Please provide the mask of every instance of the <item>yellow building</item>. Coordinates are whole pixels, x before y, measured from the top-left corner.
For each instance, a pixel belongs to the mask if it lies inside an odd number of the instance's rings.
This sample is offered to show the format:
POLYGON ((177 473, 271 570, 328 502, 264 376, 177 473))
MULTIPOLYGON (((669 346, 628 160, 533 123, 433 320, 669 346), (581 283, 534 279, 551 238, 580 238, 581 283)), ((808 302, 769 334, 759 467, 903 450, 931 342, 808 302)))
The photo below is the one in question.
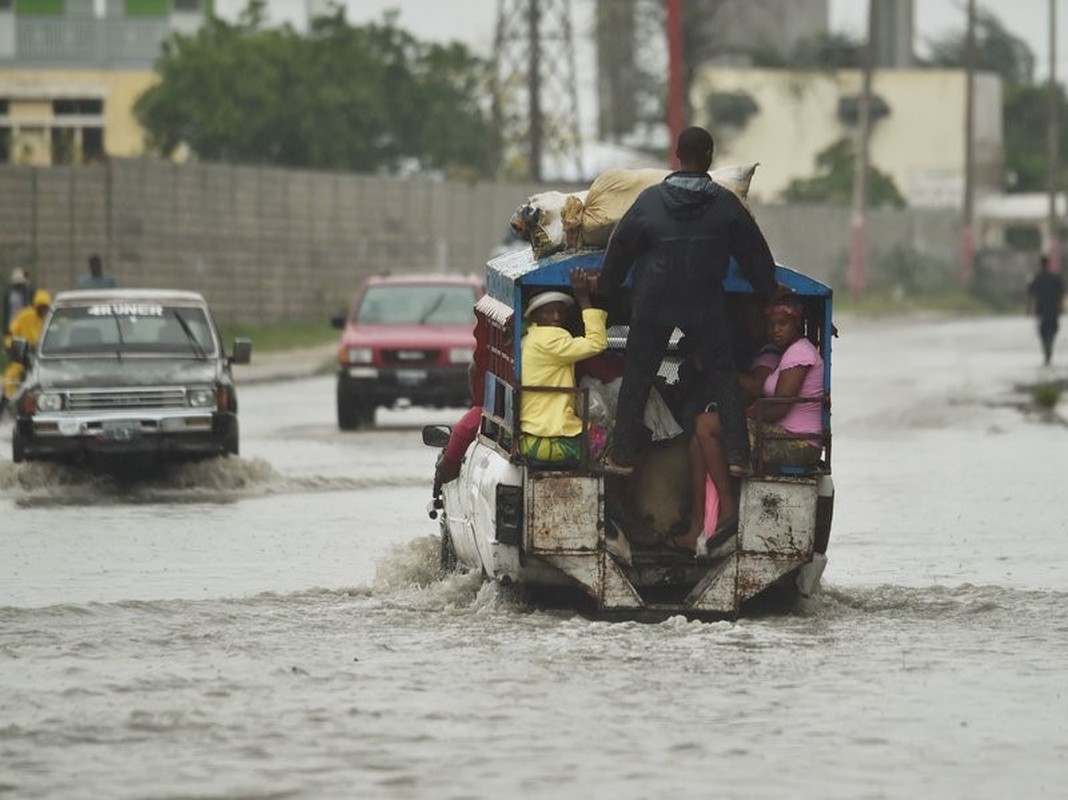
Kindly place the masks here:
POLYGON ((144 152, 144 133, 133 113, 133 106, 138 96, 159 78, 151 71, 83 70, 36 70, 0 70, 0 163, 39 165, 70 163, 87 163, 108 156, 136 157, 144 152))
POLYGON ((212 0, 9 0, 0 0, 0 163, 40 165, 90 162, 108 156, 136 157, 143 153, 144 135, 132 112, 137 97, 157 79, 152 69, 164 41, 174 33, 193 33, 214 13, 212 0))
MULTIPOLYGON (((856 136, 856 112, 862 77, 859 70, 795 71, 747 68, 703 67, 695 75, 691 97, 697 123, 709 127, 716 139, 715 164, 760 162, 749 195, 760 202, 775 202, 792 180, 812 177, 817 172, 816 156, 839 139, 856 136)), ((906 201, 913 206, 959 207, 962 202, 965 155, 965 73, 959 70, 908 69, 876 71, 873 80, 873 120, 870 143, 871 164, 891 176, 906 201)), ((978 194, 1000 192, 1003 179, 1002 92, 999 76, 984 73, 976 76, 974 105, 976 185, 978 194)))

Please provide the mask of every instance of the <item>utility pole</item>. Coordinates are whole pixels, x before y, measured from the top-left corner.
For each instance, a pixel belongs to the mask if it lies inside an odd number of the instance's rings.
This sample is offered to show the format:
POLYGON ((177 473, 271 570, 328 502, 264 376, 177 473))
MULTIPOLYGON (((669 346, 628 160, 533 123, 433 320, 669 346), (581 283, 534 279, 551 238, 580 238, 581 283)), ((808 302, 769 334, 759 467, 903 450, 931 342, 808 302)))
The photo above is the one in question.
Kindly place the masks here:
POLYGON ((874 63, 874 47, 875 29, 874 0, 868 0, 867 37, 864 48, 862 82, 858 108, 858 124, 850 235, 850 259, 848 279, 848 287, 851 295, 856 296, 864 290, 866 284, 867 252, 866 220, 867 205, 871 116, 870 112, 874 63))
POLYGON ((675 145, 685 123, 685 83, 684 79, 685 63, 681 0, 665 0, 665 13, 668 53, 668 88, 667 121, 669 132, 669 165, 673 168, 677 168, 677 160, 675 154, 675 145))
POLYGON ((965 77, 964 164, 961 240, 960 245, 960 275, 962 283, 967 286, 971 284, 974 276, 974 257, 975 253, 974 230, 974 78, 976 66, 976 43, 975 39, 976 17, 975 0, 967 0, 967 29, 965 45, 965 77))
POLYGON ((1049 69, 1047 135, 1047 170, 1049 242, 1048 251, 1049 264, 1053 272, 1061 272, 1060 226, 1057 211, 1057 201, 1059 190, 1059 90, 1056 77, 1057 16, 1056 11, 1057 0, 1049 0, 1049 69))
POLYGON ((498 0, 497 20, 494 53, 495 77, 493 99, 493 110, 506 168, 539 182, 548 177, 559 179, 559 174, 546 175, 548 163, 580 179, 586 178, 582 165, 582 145, 579 127, 578 97, 571 18, 571 0, 498 0))
POLYGON ((529 39, 529 63, 527 75, 529 138, 529 173, 532 180, 539 183, 542 179, 543 149, 542 143, 544 122, 541 110, 541 46, 539 29, 540 11, 538 0, 529 0, 527 11, 527 27, 529 39))

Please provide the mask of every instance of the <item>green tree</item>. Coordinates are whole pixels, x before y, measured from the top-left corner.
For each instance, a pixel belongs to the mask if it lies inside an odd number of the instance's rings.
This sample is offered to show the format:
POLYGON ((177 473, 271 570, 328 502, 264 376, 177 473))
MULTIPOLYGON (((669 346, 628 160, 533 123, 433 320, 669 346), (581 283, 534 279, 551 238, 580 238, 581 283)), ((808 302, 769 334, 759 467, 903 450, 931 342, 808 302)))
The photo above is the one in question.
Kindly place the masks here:
POLYGON ((773 68, 812 69, 837 69, 860 68, 863 63, 863 42, 845 34, 824 32, 799 40, 789 55, 784 58, 768 48, 751 51, 750 55, 754 66, 773 68))
MULTIPOLYGON (((994 14, 981 10, 976 13, 976 61, 978 69, 998 73, 1006 84, 1030 84, 1033 79, 1035 64, 1034 54, 1026 42, 1009 32, 994 14)), ((964 66, 966 46, 966 31, 960 30, 928 42, 931 53, 928 64, 934 66, 958 68, 964 66)))
MULTIPOLYGON (((1009 177, 1008 190, 1018 192, 1040 192, 1046 190, 1048 88, 1033 82, 1035 58, 1027 43, 1010 33, 994 15, 980 11, 977 16, 976 51, 978 68, 999 74, 1004 82, 1003 115, 1005 167, 1009 177)), ((930 65, 960 68, 964 66, 965 33, 960 30, 931 43, 930 65)), ((1058 86, 1059 117, 1061 121, 1059 150, 1062 167, 1061 184, 1068 178, 1068 109, 1063 86, 1058 86)))
POLYGON ((135 110, 148 135, 149 149, 169 156, 184 144, 200 159, 363 171, 395 171, 403 165, 472 177, 494 172, 492 135, 487 112, 480 103, 489 76, 488 65, 458 44, 442 45, 422 43, 395 25, 396 15, 385 15, 383 22, 351 27, 337 7, 332 15, 315 19, 306 37, 289 28, 264 29, 262 0, 254 0, 234 25, 215 18, 193 35, 176 35, 166 43, 157 65, 160 81, 137 100, 135 110))
MULTIPOLYGON (((1020 192, 1040 192, 1046 190, 1048 90, 1048 85, 1011 85, 1006 87, 1003 102, 1005 160, 1009 178, 1009 190, 1020 192)), ((1058 85, 1059 142, 1060 186, 1068 185, 1068 103, 1063 86, 1058 85)))
MULTIPOLYGON (((799 203, 839 205, 849 205, 852 200, 856 161, 854 143, 849 137, 840 139, 818 154, 816 174, 810 178, 792 180, 780 197, 786 202, 799 203)), ((871 207, 885 206, 902 207, 906 204, 891 177, 874 167, 868 166, 868 202, 871 207)))

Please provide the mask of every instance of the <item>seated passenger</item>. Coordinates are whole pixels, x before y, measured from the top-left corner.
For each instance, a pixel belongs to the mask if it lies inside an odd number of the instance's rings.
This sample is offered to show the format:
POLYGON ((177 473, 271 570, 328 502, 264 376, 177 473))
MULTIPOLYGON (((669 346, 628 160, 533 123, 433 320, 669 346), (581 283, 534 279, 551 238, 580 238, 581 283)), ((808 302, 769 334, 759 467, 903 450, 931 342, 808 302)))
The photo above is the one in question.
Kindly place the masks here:
MULTIPOLYGON (((768 372, 765 362, 761 395, 768 397, 821 397, 823 390, 824 364, 814 344, 803 336, 802 307, 799 298, 780 292, 767 309, 769 344, 783 352, 778 364, 768 372)), ((706 476, 710 478, 718 495, 719 507, 718 523, 710 541, 717 545, 737 530, 739 497, 730 477, 721 440, 721 423, 715 411, 708 411, 697 416, 691 448, 691 462, 693 469, 693 503, 690 529, 686 533, 672 540, 672 546, 693 551, 703 530, 704 519, 706 476)), ((823 445, 814 437, 803 437, 822 433, 822 408, 818 399, 811 402, 771 404, 764 407, 761 413, 762 434, 794 438, 768 438, 763 440, 760 455, 768 463, 810 465, 817 462, 823 445)), ((747 411, 750 440, 756 439, 756 405, 752 404, 747 411)), ((751 375, 742 381, 744 387, 755 386, 751 375)))
MULTIPOLYGON (((606 312, 592 307, 590 299, 590 278, 586 270, 576 269, 570 274, 574 298, 559 291, 542 292, 531 299, 524 316, 531 324, 521 343, 521 374, 523 387, 548 387, 571 389, 575 387, 575 363, 604 351, 607 347, 606 312), (578 300, 586 335, 574 337, 566 328, 568 310, 578 300)), ((541 391, 523 388, 520 406, 520 450, 527 458, 549 462, 577 461, 581 455, 582 421, 575 412, 575 397, 573 391, 541 391)))
MULTIPOLYGON (((814 398, 811 402, 765 404, 760 417, 764 433, 787 437, 765 439, 760 453, 764 460, 773 464, 814 465, 818 460, 823 447, 819 437, 823 431, 822 397, 824 378, 824 363, 816 346, 803 335, 803 309, 800 299, 789 294, 780 294, 768 307, 769 342, 782 351, 777 367, 764 379, 762 397, 791 397, 814 398)), ((756 409, 755 404, 748 409, 750 440, 754 440, 756 409)))

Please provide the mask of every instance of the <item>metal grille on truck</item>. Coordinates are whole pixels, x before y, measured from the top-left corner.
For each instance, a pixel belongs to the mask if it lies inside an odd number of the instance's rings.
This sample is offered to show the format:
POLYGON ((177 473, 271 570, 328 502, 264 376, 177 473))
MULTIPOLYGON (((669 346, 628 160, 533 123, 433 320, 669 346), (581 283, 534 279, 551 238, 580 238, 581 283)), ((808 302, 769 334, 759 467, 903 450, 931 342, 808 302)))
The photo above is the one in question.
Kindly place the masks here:
POLYGON ((119 409, 144 409, 174 407, 184 407, 186 403, 186 394, 184 388, 174 387, 149 389, 110 389, 75 391, 69 392, 67 408, 73 411, 119 409))

